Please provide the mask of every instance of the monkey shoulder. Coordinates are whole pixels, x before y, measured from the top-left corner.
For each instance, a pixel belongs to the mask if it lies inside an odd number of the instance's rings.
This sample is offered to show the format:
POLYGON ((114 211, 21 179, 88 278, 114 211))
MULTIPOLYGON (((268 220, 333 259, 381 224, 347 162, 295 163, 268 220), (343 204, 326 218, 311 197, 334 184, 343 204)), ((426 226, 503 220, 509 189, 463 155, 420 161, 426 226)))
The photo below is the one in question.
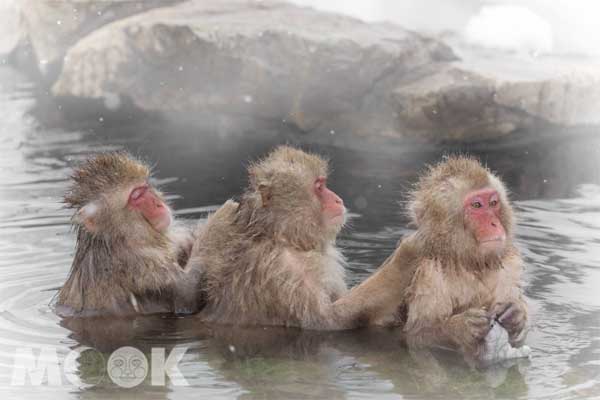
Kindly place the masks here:
POLYGON ((413 275, 407 290, 408 297, 429 296, 436 294, 436 296, 444 295, 448 290, 448 272, 441 263, 440 261, 428 258, 423 258, 415 263, 413 275))
POLYGON ((380 269, 384 270, 392 270, 403 275, 403 278, 409 277, 413 277, 417 270, 424 268, 430 268, 434 264, 435 260, 422 256, 422 253, 418 238, 414 234, 406 237, 401 240, 398 246, 392 254, 385 260, 380 269))
POLYGON ((418 263, 410 284, 406 290, 404 303, 401 309, 405 310, 405 317, 404 330, 408 332, 416 332, 431 326, 438 324, 446 318, 452 315, 455 302, 452 295, 452 289, 447 278, 443 267, 439 261, 433 259, 425 258, 418 263))

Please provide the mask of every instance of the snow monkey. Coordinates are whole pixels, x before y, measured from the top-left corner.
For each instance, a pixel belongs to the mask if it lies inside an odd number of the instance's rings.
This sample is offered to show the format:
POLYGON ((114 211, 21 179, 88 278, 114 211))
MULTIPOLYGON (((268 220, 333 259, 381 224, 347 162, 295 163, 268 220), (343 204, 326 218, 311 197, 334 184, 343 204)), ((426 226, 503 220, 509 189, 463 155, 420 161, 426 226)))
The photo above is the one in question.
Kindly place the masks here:
POLYGON ((342 199, 327 187, 328 163, 321 157, 287 146, 277 148, 264 158, 249 167, 249 185, 238 203, 230 200, 208 219, 193 248, 190 263, 195 268, 203 269, 207 304, 201 315, 206 321, 245 325, 277 325, 317 329, 338 329, 345 326, 333 310, 332 304, 347 292, 344 276, 344 258, 335 244, 335 240, 345 221, 346 210, 342 199))
POLYGON ((491 327, 494 318, 507 330, 511 345, 520 346, 525 338, 525 328, 528 314, 520 283, 523 261, 513 243, 514 226, 513 213, 504 184, 493 174, 476 160, 465 157, 449 157, 429 170, 418 182, 412 194, 409 209, 412 220, 417 228, 416 232, 404 239, 394 253, 375 274, 354 289, 336 304, 349 312, 362 313, 361 324, 402 325, 408 345, 412 347, 440 345, 453 347, 476 359, 483 349, 484 339, 491 327))
POLYGON ((172 213, 161 193, 149 183, 150 168, 124 152, 113 152, 98 155, 85 161, 72 175, 72 184, 64 199, 67 206, 75 210, 72 220, 77 236, 75 255, 68 279, 58 294, 57 312, 67 315, 124 315, 166 312, 194 312, 198 308, 196 292, 199 275, 185 267, 193 242, 192 232, 174 224, 172 213))

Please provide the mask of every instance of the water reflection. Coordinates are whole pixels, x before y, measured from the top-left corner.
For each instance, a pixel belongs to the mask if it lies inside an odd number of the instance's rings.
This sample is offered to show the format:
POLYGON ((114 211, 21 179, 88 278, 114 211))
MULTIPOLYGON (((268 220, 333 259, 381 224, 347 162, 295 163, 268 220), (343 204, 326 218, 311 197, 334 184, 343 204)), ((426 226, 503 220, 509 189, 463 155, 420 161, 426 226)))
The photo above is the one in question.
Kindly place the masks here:
MULTIPOLYGON (((527 343, 534 349, 531 362, 505 366, 495 371, 472 370, 454 354, 411 355, 400 345, 397 331, 369 330, 347 333, 306 332, 273 328, 241 329, 203 325, 195 319, 158 316, 121 320, 60 320, 47 305, 67 276, 75 240, 68 226, 69 213, 59 204, 71 166, 91 152, 124 147, 156 163, 157 175, 181 217, 193 220, 201 218, 229 197, 239 194, 245 183, 244 164, 279 142, 297 142, 298 136, 278 133, 276 126, 262 133, 248 132, 234 140, 219 134, 223 131, 201 131, 195 123, 156 119, 108 121, 76 126, 46 125, 29 116, 26 111, 35 103, 37 89, 13 71, 0 68, 0 112, 3 122, 0 132, 0 388, 20 398, 40 396, 99 398, 109 396, 161 398, 209 396, 213 398, 378 397, 453 398, 480 397, 580 398, 600 395, 600 300, 595 292, 600 282, 600 138, 592 137, 509 146, 467 147, 454 150, 475 153, 506 179, 513 193, 519 217, 518 242, 527 263, 524 287, 532 305, 534 325, 527 343), (105 361, 114 349, 130 344, 148 353, 152 347, 190 347, 179 367, 190 386, 155 387, 148 382, 126 391, 108 380, 105 361), (85 344, 97 350, 81 353, 74 368, 82 384, 59 387, 10 386, 15 348, 53 346, 63 358, 69 351, 85 344)), ((315 144, 305 146, 330 156, 334 168, 330 186, 343 197, 355 215, 350 228, 344 231, 339 243, 350 261, 348 280, 352 286, 371 273, 410 229, 401 208, 405 193, 425 163, 437 161, 445 151, 414 152, 406 149, 367 147, 361 151, 315 144)))
POLYGON ((205 376, 196 377, 198 367, 207 368, 218 377, 215 385, 236 383, 238 394, 254 398, 325 397, 341 398, 348 394, 354 396, 390 395, 394 393, 429 397, 443 392, 452 397, 512 394, 526 394, 527 385, 520 369, 528 363, 512 361, 491 370, 475 371, 464 363, 461 357, 454 353, 412 354, 400 345, 398 332, 386 329, 372 329, 353 332, 319 332, 271 327, 243 328, 208 326, 193 318, 151 317, 139 317, 131 320, 73 320, 63 324, 73 333, 69 336, 78 343, 93 347, 101 352, 90 351, 82 353, 80 360, 80 378, 84 383, 93 384, 95 392, 113 389, 116 385, 101 378, 107 375, 105 360, 120 346, 132 345, 144 352, 150 358, 151 347, 166 347, 167 353, 175 346, 185 345, 188 349, 180 368, 190 385, 206 386, 205 376))

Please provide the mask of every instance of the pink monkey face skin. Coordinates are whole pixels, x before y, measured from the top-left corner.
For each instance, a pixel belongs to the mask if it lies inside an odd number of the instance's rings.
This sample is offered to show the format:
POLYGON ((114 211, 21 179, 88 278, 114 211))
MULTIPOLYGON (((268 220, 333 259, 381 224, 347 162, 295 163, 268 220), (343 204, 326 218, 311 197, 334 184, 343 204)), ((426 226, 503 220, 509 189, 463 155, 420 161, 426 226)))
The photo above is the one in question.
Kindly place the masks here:
POLYGON ((503 250, 506 242, 506 232, 500 220, 501 204, 497 190, 487 188, 471 192, 466 196, 463 205, 466 226, 472 231, 481 248, 484 253, 499 252, 503 250))
POLYGON ((321 204, 323 214, 327 221, 334 223, 338 223, 343 222, 346 210, 342 199, 334 192, 327 187, 326 177, 319 177, 314 184, 314 191, 321 204))
POLYGON ((128 205, 129 209, 139 211, 154 229, 159 232, 164 232, 170 226, 172 219, 170 210, 166 205, 152 190, 148 185, 143 185, 133 189, 129 196, 128 205))

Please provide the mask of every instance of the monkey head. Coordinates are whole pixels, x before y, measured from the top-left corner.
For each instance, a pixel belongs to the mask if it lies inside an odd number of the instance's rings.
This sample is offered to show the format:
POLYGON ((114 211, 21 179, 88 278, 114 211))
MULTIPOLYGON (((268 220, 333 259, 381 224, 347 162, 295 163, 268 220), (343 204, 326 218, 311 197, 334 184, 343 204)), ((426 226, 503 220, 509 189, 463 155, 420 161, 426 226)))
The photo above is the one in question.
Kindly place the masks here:
POLYGON ((244 196, 243 205, 252 209, 252 223, 265 234, 272 236, 276 239, 295 244, 302 248, 313 248, 325 239, 327 241, 334 239, 345 222, 346 212, 342 199, 327 187, 328 163, 320 157, 288 146, 280 146, 263 159, 251 165, 249 169, 250 185, 244 196))
POLYGON ((163 234, 172 222, 172 215, 161 194, 148 183, 150 176, 150 168, 124 152, 113 152, 98 155, 88 160, 75 170, 72 175, 72 185, 66 195, 64 201, 68 206, 77 210, 73 220, 76 225, 83 228, 90 234, 116 238, 138 238, 146 232, 153 234, 163 234))
POLYGON ((505 187, 500 179, 474 159, 466 157, 449 157, 436 166, 430 167, 428 173, 419 180, 412 194, 409 210, 413 221, 417 227, 417 234, 432 256, 451 257, 468 263, 474 261, 486 263, 501 258, 512 241, 513 215, 505 187))

